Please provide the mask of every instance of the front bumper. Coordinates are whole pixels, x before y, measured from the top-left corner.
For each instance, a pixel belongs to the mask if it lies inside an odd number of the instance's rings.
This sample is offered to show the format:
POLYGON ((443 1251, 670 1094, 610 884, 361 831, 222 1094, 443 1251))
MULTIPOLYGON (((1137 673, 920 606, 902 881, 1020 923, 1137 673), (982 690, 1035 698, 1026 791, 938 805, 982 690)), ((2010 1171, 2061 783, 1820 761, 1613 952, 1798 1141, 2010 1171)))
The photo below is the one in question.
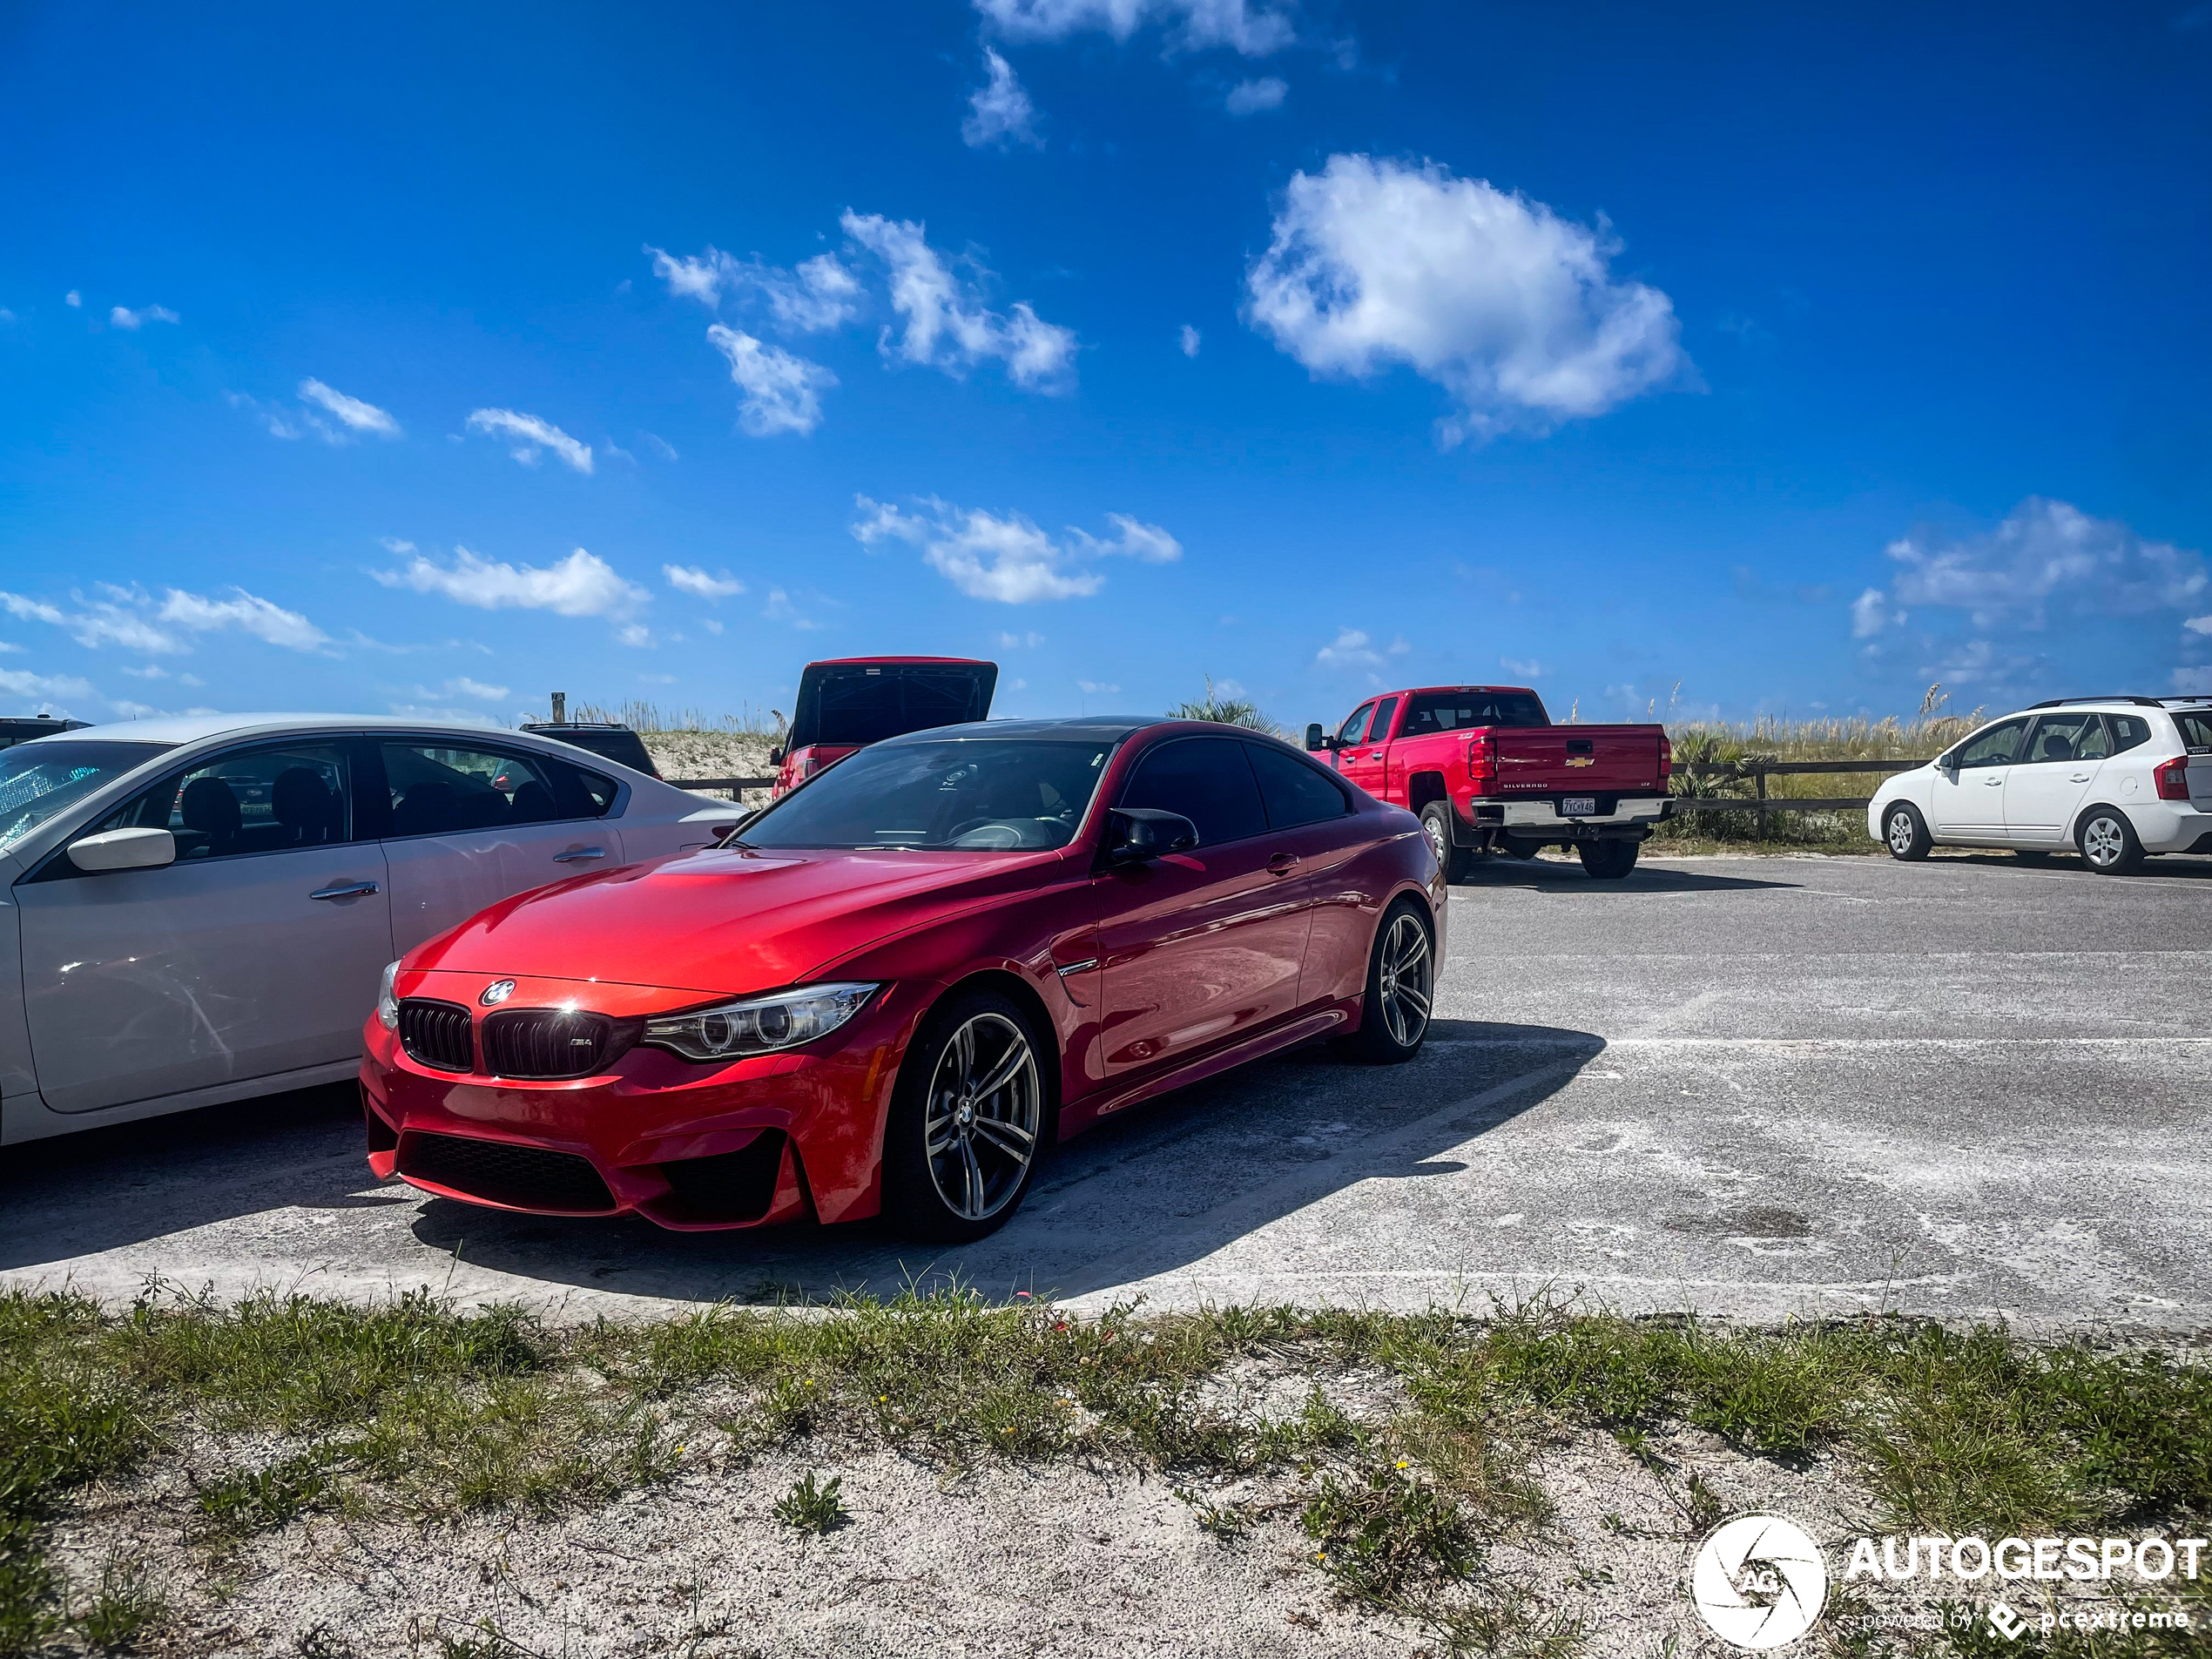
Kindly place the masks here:
MULTIPOLYGON (((932 988, 900 982, 887 986, 852 1021, 815 1046, 717 1064, 698 1064, 658 1049, 631 1048, 597 1076, 528 1082, 437 1069, 415 1061, 373 1015, 366 1025, 361 1079, 372 1171, 435 1194, 499 1209, 554 1216, 638 1214, 667 1229, 687 1231, 757 1226, 814 1216, 827 1222, 873 1215, 879 1203, 882 1130, 903 1049, 932 988)), ((593 1009, 622 1017, 700 1003, 698 994, 520 978, 507 1008, 558 1006, 583 994, 593 1009)), ((494 975, 421 971, 400 975, 399 995, 435 997, 471 1008, 494 975)))

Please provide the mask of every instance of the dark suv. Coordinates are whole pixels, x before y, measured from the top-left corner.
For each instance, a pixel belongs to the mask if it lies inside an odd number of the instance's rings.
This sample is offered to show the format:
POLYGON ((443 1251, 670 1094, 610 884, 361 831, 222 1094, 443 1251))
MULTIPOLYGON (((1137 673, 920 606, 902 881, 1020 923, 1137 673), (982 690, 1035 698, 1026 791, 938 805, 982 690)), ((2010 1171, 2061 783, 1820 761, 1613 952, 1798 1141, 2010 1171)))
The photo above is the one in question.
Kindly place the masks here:
POLYGON ((623 765, 658 779, 660 775, 640 737, 633 729, 617 723, 566 721, 523 724, 521 731, 564 742, 623 765))

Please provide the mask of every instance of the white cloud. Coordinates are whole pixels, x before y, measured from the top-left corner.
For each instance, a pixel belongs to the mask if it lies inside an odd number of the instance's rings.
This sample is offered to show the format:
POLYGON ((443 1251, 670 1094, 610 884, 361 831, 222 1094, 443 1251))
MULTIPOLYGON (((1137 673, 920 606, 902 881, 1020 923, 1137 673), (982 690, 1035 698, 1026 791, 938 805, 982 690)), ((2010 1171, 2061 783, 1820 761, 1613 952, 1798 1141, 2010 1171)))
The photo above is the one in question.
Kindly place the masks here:
POLYGON ((0 324, 10 324, 17 320, 17 315, 12 310, 3 306, 0 306, 0 324))
POLYGON ((66 292, 64 297, 64 304, 72 308, 81 308, 83 301, 79 291, 72 289, 66 292))
POLYGON ((2178 696, 2212 695, 2212 666, 2178 667, 2172 673, 2170 683, 2172 694, 2178 696))
MULTIPOLYGON (((1064 390, 1071 381, 1077 341, 1073 330, 1042 321, 1025 301, 1004 314, 987 307, 974 284, 962 280, 926 241, 922 224, 856 213, 848 209, 840 218, 842 227, 853 240, 881 260, 889 272, 892 308, 905 320, 897 342, 897 355, 908 363, 933 366, 955 376, 984 360, 1001 359, 1015 385, 1048 393, 1064 390)), ((893 355, 893 329, 885 328, 880 344, 886 356, 893 355)))
POLYGON ((226 597, 213 598, 170 588, 158 603, 143 589, 101 583, 92 599, 74 592, 75 612, 13 593, 0 592, 0 608, 19 617, 63 628, 84 647, 96 649, 111 644, 149 654, 175 654, 191 650, 187 635, 235 629, 276 645, 297 651, 318 651, 330 644, 327 636, 304 617, 236 587, 226 597))
POLYGON ((350 431, 370 433, 387 437, 401 436, 400 426, 388 412, 366 401, 344 395, 316 378, 303 379, 298 389, 300 399, 319 407, 350 431))
POLYGON ((1340 631, 1335 640, 1317 651, 1315 661, 1318 665, 1332 668, 1379 666, 1384 659, 1372 647, 1371 637, 1366 631, 1346 628, 1340 631))
POLYGON ((961 125, 962 140, 971 147, 1020 143, 1042 150, 1044 142, 1036 127, 1036 112, 1027 91, 1005 58, 997 51, 987 47, 984 55, 988 82, 971 94, 969 112, 961 125))
POLYGON ((1902 622, 1901 605, 1964 611, 1978 631, 2001 624, 2040 630, 2053 609, 2063 615, 2129 616, 2193 608, 2212 592, 2212 578, 2200 553, 2144 538, 2119 521, 2096 519, 2062 502, 2032 496, 2020 504, 1992 532, 1955 539, 1909 536, 1894 541, 1885 551, 1900 568, 1886 596, 1872 588, 1854 603, 1854 632, 1865 633, 1862 616, 1871 614, 1902 622))
POLYGON ((330 644, 328 637, 303 616, 234 587, 227 598, 212 599, 171 588, 158 614, 158 621, 196 632, 226 631, 233 628, 272 644, 295 651, 316 651, 330 644))
POLYGON ((1520 427, 1541 431, 1569 418, 1598 415, 1687 369, 1670 300, 1655 287, 1611 277, 1608 263, 1620 247, 1602 220, 1595 230, 1559 218, 1548 206, 1441 168, 1339 153, 1316 175, 1295 173, 1273 224, 1271 246, 1247 273, 1248 320, 1312 372, 1364 378, 1399 361, 1449 391, 1461 407, 1439 427, 1446 442, 1520 427))
POLYGON ((1195 358, 1200 351, 1202 337, 1199 330, 1187 323, 1180 328, 1178 339, 1179 347, 1184 356, 1195 358))
POLYGON ((0 691, 16 697, 37 698, 93 697, 98 695, 90 683, 79 678, 65 676, 43 676, 25 671, 0 670, 0 691))
POLYGON ((1103 683, 1087 680, 1078 680, 1076 684, 1079 690, 1086 695, 1108 694, 1118 694, 1123 688, 1117 683, 1103 683))
POLYGON ((442 566, 404 543, 388 543, 393 552, 414 555, 401 570, 370 571, 372 577, 385 586, 442 594, 459 603, 487 610, 510 608, 548 610, 566 617, 622 617, 651 600, 650 593, 622 578, 608 563, 580 547, 555 564, 544 568, 488 560, 464 547, 455 546, 451 567, 442 566))
POLYGON ((1868 588, 1851 604, 1853 637, 1866 638, 1876 637, 1891 628, 1902 626, 1907 619, 1907 613, 1892 606, 1884 590, 1878 588, 1868 588))
POLYGON ((663 438, 651 432, 645 432, 641 435, 644 442, 664 459, 671 462, 678 462, 681 457, 674 446, 663 438))
POLYGON ((1013 604, 1090 597, 1103 587, 1105 577, 1088 563, 1100 556, 1123 556, 1153 563, 1179 559, 1183 549, 1167 531, 1121 514, 1108 515, 1116 534, 1105 541, 1070 528, 1066 542, 1057 542, 1025 516, 960 509, 934 497, 919 499, 913 513, 861 496, 855 498, 863 517, 852 527, 854 536, 869 548, 893 538, 920 547, 925 562, 971 597, 1013 604))
POLYGON ((624 646, 634 648, 650 648, 653 643, 650 630, 643 624, 632 623, 618 627, 615 636, 617 642, 624 646))
POLYGON ((1044 637, 1034 631, 1024 634, 1001 632, 996 636, 996 642, 1001 648, 1008 650, 1034 649, 1044 643, 1044 637))
POLYGON ((1542 677, 1545 671, 1538 661, 1524 660, 1501 657, 1501 667, 1507 671, 1532 680, 1542 677))
POLYGON ((816 255, 788 271, 758 260, 742 261, 710 246, 702 255, 677 258, 649 245, 645 249, 672 295, 695 299, 714 309, 725 293, 751 289, 763 300, 781 327, 806 334, 835 327, 858 315, 862 285, 833 253, 816 255))
POLYGON ((471 429, 505 436, 514 441, 513 458, 527 466, 536 466, 543 450, 550 449, 562 462, 574 470, 588 475, 594 471, 591 448, 538 416, 502 408, 479 408, 469 415, 465 424, 471 429))
POLYGON ((2212 635, 2212 613, 2206 616, 2185 619, 2183 625, 2185 629, 2200 634, 2212 635))
POLYGON ((747 590, 745 583, 726 575, 718 577, 709 574, 704 568, 664 564, 663 573, 669 584, 678 590, 708 600, 717 600, 742 594, 747 590))
POLYGON ((819 631, 821 624, 800 611, 785 589, 779 586, 771 588, 762 615, 765 619, 784 624, 799 631, 819 631))
POLYGON ((460 699, 482 703, 503 703, 510 694, 510 688, 485 683, 463 676, 449 679, 435 689, 418 685, 414 688, 415 695, 425 699, 460 699))
POLYGON ((1248 56, 1264 56, 1293 44, 1297 30, 1285 12, 1249 0, 973 0, 976 9, 999 33, 1011 39, 1054 42, 1083 31, 1102 31, 1123 41, 1146 24, 1157 21, 1170 29, 1170 45, 1182 51, 1227 47, 1248 56))
POLYGON ((763 343, 752 335, 716 322, 707 329, 707 339, 729 361, 732 379, 745 394, 740 400, 739 427, 750 435, 766 436, 786 432, 810 433, 821 421, 820 393, 837 383, 835 375, 826 368, 763 343))
POLYGON ((178 314, 165 307, 155 304, 136 311, 118 305, 111 308, 109 320, 112 326, 134 332, 148 322, 178 323, 181 320, 178 314))
POLYGON ((1276 76, 1242 81, 1231 88, 1225 98, 1225 110, 1231 117, 1241 117, 1278 109, 1285 101, 1289 89, 1286 82, 1276 76))
POLYGON ((122 671, 125 675, 151 681, 171 681, 187 687, 198 687, 205 685, 203 678, 188 672, 173 672, 156 664, 149 664, 141 667, 125 667, 122 671))
POLYGON ((715 636, 721 636, 725 631, 724 624, 716 619, 709 617, 701 619, 700 625, 709 633, 715 636))

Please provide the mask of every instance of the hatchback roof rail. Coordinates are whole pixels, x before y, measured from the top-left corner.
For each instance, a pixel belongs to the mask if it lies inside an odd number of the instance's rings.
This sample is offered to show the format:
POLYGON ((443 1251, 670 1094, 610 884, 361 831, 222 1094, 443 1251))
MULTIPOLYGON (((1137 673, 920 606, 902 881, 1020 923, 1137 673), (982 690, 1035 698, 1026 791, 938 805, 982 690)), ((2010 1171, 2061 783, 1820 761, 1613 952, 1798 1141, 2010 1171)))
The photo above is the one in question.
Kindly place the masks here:
POLYGON ((2147 696, 2115 695, 2084 696, 2048 699, 2030 705, 2032 709, 2047 709, 2080 704, 2113 702, 2158 708, 2165 707, 2165 702, 2159 698, 2147 696))
POLYGON ((2204 703, 2212 703, 2212 694, 2191 694, 2191 695, 2170 697, 2160 700, 2162 705, 2185 705, 2204 703))

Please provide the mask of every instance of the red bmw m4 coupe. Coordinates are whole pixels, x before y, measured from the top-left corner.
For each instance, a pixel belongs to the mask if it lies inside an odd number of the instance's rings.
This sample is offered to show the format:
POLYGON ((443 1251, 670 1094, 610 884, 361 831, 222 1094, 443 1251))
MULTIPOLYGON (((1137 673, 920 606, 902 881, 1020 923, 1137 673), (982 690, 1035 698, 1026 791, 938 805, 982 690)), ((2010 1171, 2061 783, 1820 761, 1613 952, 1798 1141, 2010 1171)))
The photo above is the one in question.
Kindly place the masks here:
POLYGON ((502 901, 388 968, 361 1067, 371 1169, 439 1195, 515 1211, 575 1216, 636 1212, 673 1230, 890 1215, 909 1230, 952 1241, 982 1237, 1015 1212, 1050 1146, 1136 1103, 1306 1040, 1332 1036, 1356 1059, 1404 1062, 1420 1049, 1441 959, 1446 887, 1420 824, 1274 738, 1195 722, 1090 719, 976 724, 881 741, 823 771, 712 850, 592 873, 502 901))

